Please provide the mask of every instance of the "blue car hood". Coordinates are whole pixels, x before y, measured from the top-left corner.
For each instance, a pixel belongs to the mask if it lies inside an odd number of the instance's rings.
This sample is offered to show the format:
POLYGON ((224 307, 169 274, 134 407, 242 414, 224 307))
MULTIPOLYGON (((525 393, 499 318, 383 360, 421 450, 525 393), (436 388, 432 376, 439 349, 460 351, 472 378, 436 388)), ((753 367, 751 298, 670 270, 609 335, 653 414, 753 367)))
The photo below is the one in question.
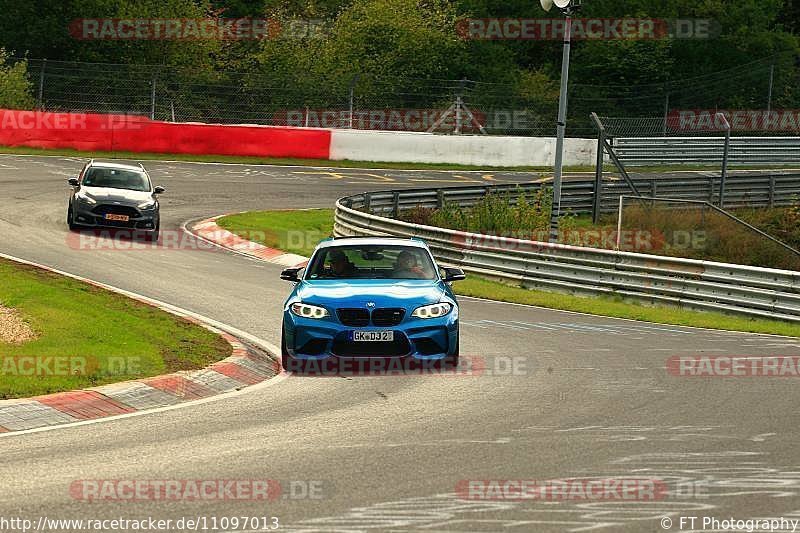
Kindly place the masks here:
POLYGON ((376 307, 398 307, 411 308, 423 305, 440 302, 444 291, 441 282, 424 280, 392 280, 352 279, 350 280, 317 280, 303 281, 297 288, 296 294, 302 301, 313 304, 334 304, 334 307, 363 307, 369 302, 374 302, 376 307))

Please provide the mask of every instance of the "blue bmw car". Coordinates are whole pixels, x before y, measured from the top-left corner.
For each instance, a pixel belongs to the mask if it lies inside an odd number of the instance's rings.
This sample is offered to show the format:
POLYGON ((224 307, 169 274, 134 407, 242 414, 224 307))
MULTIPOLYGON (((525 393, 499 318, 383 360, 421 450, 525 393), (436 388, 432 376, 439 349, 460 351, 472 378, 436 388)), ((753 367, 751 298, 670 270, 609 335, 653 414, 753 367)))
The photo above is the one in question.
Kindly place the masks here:
POLYGON ((282 362, 285 369, 295 371, 326 363, 339 363, 343 360, 401 360, 407 363, 458 366, 459 338, 458 304, 449 283, 465 279, 464 271, 457 268, 438 268, 427 245, 421 240, 381 237, 327 239, 317 246, 306 267, 285 269, 280 278, 296 283, 284 306, 282 336, 282 362))

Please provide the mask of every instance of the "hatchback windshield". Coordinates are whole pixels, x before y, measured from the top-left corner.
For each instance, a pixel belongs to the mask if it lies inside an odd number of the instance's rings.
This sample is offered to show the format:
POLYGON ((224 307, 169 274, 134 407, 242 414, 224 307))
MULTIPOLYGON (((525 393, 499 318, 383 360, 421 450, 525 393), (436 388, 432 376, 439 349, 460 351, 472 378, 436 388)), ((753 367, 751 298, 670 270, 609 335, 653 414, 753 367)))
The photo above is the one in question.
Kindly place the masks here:
POLYGON ((320 249, 309 268, 306 279, 352 279, 356 278, 379 279, 413 279, 432 280, 436 279, 435 268, 428 252, 424 248, 398 245, 356 245, 324 248, 320 249))
POLYGON ((150 191, 150 186, 149 180, 145 174, 139 171, 107 168, 99 168, 95 167, 88 170, 82 182, 83 186, 123 189, 137 191, 150 191))

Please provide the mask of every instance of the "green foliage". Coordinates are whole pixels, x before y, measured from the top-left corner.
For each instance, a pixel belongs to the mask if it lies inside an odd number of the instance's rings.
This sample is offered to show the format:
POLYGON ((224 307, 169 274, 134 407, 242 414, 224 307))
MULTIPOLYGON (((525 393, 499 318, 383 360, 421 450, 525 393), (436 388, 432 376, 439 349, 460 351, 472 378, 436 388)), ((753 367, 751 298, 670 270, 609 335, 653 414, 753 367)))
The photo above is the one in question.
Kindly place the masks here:
MULTIPOLYGON (((543 188, 531 194, 525 194, 523 190, 513 194, 507 192, 499 193, 489 193, 471 207, 463 207, 447 201, 439 210, 419 207, 401 212, 399 218, 409 222, 485 234, 537 240, 549 229, 552 201, 552 189, 543 188)), ((574 218, 568 214, 561 219, 560 228, 567 230, 574 226, 574 218)))
POLYGON ((120 19, 139 18, 203 18, 212 11, 208 0, 75 0, 54 2, 50 0, 0 0, 0 9, 4 15, 0 19, 0 47, 4 47, 15 55, 58 60, 145 64, 185 65, 194 67, 195 71, 210 67, 221 46, 218 41, 206 40, 184 40, 176 41, 154 40, 82 40, 74 38, 70 32, 70 24, 81 19, 104 18, 120 19))
MULTIPOLYGON (((665 205, 647 206, 633 205, 625 208, 623 215, 623 231, 643 233, 650 236, 655 250, 644 250, 649 253, 755 266, 794 270, 800 270, 800 257, 756 232, 733 220, 708 208, 669 208, 665 205)), ((796 249, 800 248, 800 202, 788 208, 742 208, 731 210, 735 216, 796 249)), ((607 231, 614 231, 613 225, 604 226, 607 231)))
MULTIPOLYGON (((466 78, 477 82, 469 101, 477 110, 497 105, 533 111, 534 118, 551 117, 555 110, 561 56, 559 41, 464 41, 455 30, 460 19, 475 17, 559 17, 556 13, 544 14, 535 1, 447 0, 117 0, 70 0, 65 2, 0 0, 0 45, 14 55, 61 60, 159 64, 192 68, 184 84, 216 81, 215 71, 248 71, 245 87, 279 88, 263 100, 265 109, 296 108, 305 97, 307 106, 345 106, 350 82, 359 75, 357 97, 361 108, 407 105, 421 108, 442 105, 443 94, 437 80, 466 78), (319 19, 326 22, 324 34, 315 37, 284 36, 259 42, 175 41, 79 41, 70 36, 67 25, 76 18, 197 18, 206 16, 275 18, 283 24, 300 19, 319 19), (415 90, 420 94, 404 100, 400 95, 415 90)), ((774 108, 800 108, 799 73, 798 4, 797 0, 586 0, 579 17, 648 17, 660 19, 712 19, 719 27, 719 35, 709 39, 575 41, 571 75, 570 124, 586 123, 586 115, 602 105, 604 113, 659 115, 668 92, 675 107, 763 108, 766 104, 766 68, 775 63, 774 108), (707 84, 696 81, 681 89, 680 82, 703 75, 713 75, 707 84), (712 73, 741 67, 741 71, 716 80, 712 73), (756 69, 742 66, 763 58, 764 64, 756 69)))
POLYGON ((23 60, 11 65, 6 64, 8 58, 4 49, 0 48, 0 108, 11 109, 30 109, 34 107, 35 101, 32 95, 32 86, 27 76, 27 62, 23 60))

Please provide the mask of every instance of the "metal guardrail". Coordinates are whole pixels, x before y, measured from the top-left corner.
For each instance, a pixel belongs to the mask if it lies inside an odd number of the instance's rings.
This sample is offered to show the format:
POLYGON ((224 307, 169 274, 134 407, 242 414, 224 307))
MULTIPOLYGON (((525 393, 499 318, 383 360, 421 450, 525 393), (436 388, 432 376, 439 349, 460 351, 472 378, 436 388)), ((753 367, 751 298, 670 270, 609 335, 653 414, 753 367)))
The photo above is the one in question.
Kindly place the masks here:
MULTIPOLYGON (((723 157, 724 137, 615 137, 612 144, 619 159, 627 166, 721 163, 723 157)), ((729 160, 730 164, 767 164, 771 165, 792 164, 800 164, 800 137, 731 137, 729 160)))
POLYGON ((535 288, 586 295, 616 295, 639 302, 670 304, 688 308, 800 322, 800 272, 764 268, 547 243, 483 235, 408 223, 381 216, 401 206, 413 206, 422 202, 432 207, 445 198, 469 206, 486 188, 459 187, 442 190, 385 191, 342 198, 336 203, 334 232, 335 236, 384 235, 421 238, 427 241, 438 262, 459 266, 468 272, 513 283, 526 288, 535 288))
MULTIPOLYGON (((529 195, 551 185, 548 183, 527 183, 489 186, 459 187, 448 187, 432 189, 407 189, 400 191, 385 191, 366 193, 350 198, 360 198, 372 213, 395 215, 400 211, 416 207, 440 207, 446 202, 456 203, 462 206, 469 206, 480 200, 490 191, 510 194, 510 202, 514 202, 521 191, 529 195)), ((789 206, 800 200, 800 174, 772 174, 768 175, 738 175, 726 177, 725 207, 774 207, 789 206)), ((706 177, 691 177, 676 179, 634 179, 633 183, 640 192, 652 197, 666 197, 684 200, 699 200, 714 203, 718 198, 721 180, 719 176, 706 177)), ((562 210, 577 213, 591 213, 594 194, 594 179, 564 182, 562 186, 562 210)), ((629 195, 632 191, 624 181, 606 181, 602 183, 601 201, 600 205, 603 212, 616 212, 620 195, 629 195)))

